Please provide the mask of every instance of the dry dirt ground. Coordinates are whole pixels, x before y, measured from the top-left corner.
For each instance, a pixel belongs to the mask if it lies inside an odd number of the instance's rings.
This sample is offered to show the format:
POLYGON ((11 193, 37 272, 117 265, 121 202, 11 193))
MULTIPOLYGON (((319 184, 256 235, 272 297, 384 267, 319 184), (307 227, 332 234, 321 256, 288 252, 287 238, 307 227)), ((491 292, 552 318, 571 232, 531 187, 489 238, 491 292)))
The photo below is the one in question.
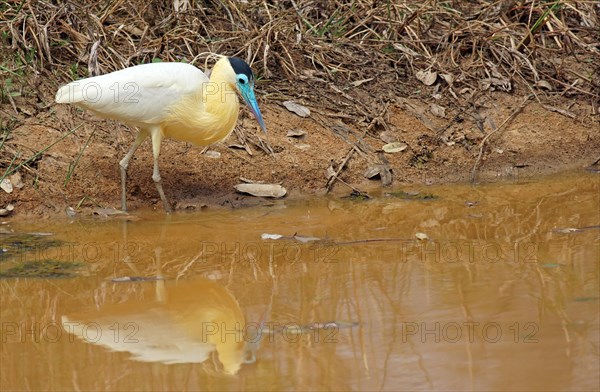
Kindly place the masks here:
MULTIPOLYGON (((283 184, 291 198, 328 193, 338 196, 371 191, 374 187, 441 182, 479 182, 523 178, 591 166, 600 159, 600 49, 597 32, 600 25, 597 2, 479 1, 428 2, 406 1, 382 2, 345 0, 317 1, 171 1, 61 2, 31 0, 0 2, 0 177, 13 192, 0 191, 0 209, 12 204, 12 216, 46 217, 64 213, 68 206, 86 215, 99 207, 120 208, 120 175, 118 163, 135 138, 135 131, 115 122, 101 119, 73 107, 53 103, 57 87, 70 81, 152 61, 185 61, 203 68, 212 64, 209 53, 236 55, 250 61, 257 78, 256 93, 269 131, 267 141, 244 107, 234 134, 206 151, 187 143, 164 140, 159 161, 165 192, 175 209, 231 208, 270 201, 236 193, 233 186, 244 179, 283 184), (289 99, 310 109, 310 116, 301 118, 283 105, 289 99), (382 152, 384 144, 397 141, 407 147, 399 153, 382 152)), ((130 164, 127 199, 131 211, 147 208, 163 210, 153 181, 151 145, 144 143, 130 164)))
MULTIPOLYGON (((207 150, 185 143, 165 139, 160 156, 160 166, 166 195, 176 210, 242 206, 265 202, 261 199, 236 193, 233 187, 241 178, 284 185, 290 198, 327 193, 329 184, 333 195, 348 195, 353 189, 363 191, 382 185, 381 175, 368 180, 364 175, 366 170, 378 164, 392 174, 392 185, 471 181, 474 173, 476 182, 522 178, 590 166, 600 158, 600 119, 589 104, 565 100, 552 107, 530 99, 502 93, 490 93, 486 103, 468 114, 449 109, 444 117, 432 113, 431 106, 418 99, 399 97, 392 98, 382 110, 382 122, 364 131, 353 126, 353 122, 333 104, 329 107, 312 107, 308 100, 300 101, 313 111, 309 117, 303 118, 289 111, 279 102, 269 102, 268 95, 260 97, 260 102, 269 132, 267 141, 246 108, 242 110, 236 131, 227 139, 207 150), (409 146, 402 152, 384 153, 381 148, 389 141, 402 141, 409 146), (306 133, 301 137, 287 136, 289 131, 301 129, 306 133), (263 146, 268 143, 274 153, 268 154, 263 146), (331 172, 339 173, 337 178, 331 178, 331 172)), ((134 139, 136 130, 65 105, 49 104, 41 108, 17 102, 18 114, 29 113, 33 114, 12 130, 3 150, 22 162, 31 157, 37 156, 18 171, 19 175, 10 177, 14 186, 11 194, 0 190, 0 207, 13 203, 15 216, 28 217, 62 215, 68 206, 89 215, 97 206, 120 208, 120 175, 118 163, 134 139), (61 139, 64 134, 75 128, 75 132, 61 139)), ((152 177, 152 155, 148 140, 139 149, 130 165, 127 197, 129 209, 151 208, 163 210, 152 177)), ((8 105, 3 105, 3 111, 15 110, 8 105)))

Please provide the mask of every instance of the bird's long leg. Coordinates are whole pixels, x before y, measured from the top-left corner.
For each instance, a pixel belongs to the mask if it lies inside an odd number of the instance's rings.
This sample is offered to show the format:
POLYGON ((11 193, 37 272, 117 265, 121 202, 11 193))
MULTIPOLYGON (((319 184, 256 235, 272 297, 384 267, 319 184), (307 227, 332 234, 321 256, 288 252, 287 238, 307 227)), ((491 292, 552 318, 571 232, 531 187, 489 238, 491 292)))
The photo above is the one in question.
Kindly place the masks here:
POLYGON ((122 195, 121 199, 122 207, 122 211, 126 211, 126 185, 127 171, 129 164, 130 160, 141 143, 149 136, 147 132, 141 129, 134 142, 129 150, 119 164, 121 173, 121 181, 122 195))
POLYGON ((169 213, 172 211, 164 193, 161 181, 161 178, 159 170, 159 157, 162 138, 162 134, 160 128, 151 130, 153 154, 154 163, 153 174, 152 178, 155 183, 160 197, 163 203, 164 208, 167 213, 169 213))

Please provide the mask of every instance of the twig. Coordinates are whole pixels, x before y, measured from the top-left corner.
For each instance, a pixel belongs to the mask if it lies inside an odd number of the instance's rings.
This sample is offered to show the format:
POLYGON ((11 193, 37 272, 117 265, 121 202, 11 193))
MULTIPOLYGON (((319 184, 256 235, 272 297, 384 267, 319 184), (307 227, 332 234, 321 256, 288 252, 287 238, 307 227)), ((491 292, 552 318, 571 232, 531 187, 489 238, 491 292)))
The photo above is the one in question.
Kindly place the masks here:
POLYGON ((473 166, 471 176, 471 182, 475 182, 477 168, 480 162, 482 157, 485 144, 488 139, 494 134, 500 130, 516 117, 516 115, 520 113, 529 99, 533 96, 530 94, 525 98, 519 106, 494 130, 489 133, 484 137, 479 146, 479 153, 477 158, 473 166))
POLYGON ((359 151, 355 144, 348 152, 346 155, 344 159, 333 176, 329 178, 329 179, 326 186, 326 193, 329 193, 332 187, 336 180, 339 180, 352 189, 356 191, 360 191, 359 190, 344 182, 340 179, 338 177, 341 172, 345 167, 347 163, 353 154, 354 150, 359 151))
POLYGON ((58 139, 52 143, 36 153, 28 159, 11 169, 9 167, 5 172, 0 179, 0 183, 5 178, 10 175, 11 175, 17 171, 23 166, 36 159, 40 156, 46 151, 80 128, 84 124, 80 124, 71 130, 67 132, 58 139))
POLYGON ((370 243, 393 242, 415 242, 419 241, 418 239, 398 238, 373 238, 369 239, 362 239, 349 241, 339 242, 333 242, 333 245, 347 245, 362 244, 370 243))
POLYGON ((553 106, 544 104, 540 105, 545 109, 549 111, 555 112, 563 115, 572 119, 576 119, 577 117, 574 113, 564 109, 557 108, 553 106))

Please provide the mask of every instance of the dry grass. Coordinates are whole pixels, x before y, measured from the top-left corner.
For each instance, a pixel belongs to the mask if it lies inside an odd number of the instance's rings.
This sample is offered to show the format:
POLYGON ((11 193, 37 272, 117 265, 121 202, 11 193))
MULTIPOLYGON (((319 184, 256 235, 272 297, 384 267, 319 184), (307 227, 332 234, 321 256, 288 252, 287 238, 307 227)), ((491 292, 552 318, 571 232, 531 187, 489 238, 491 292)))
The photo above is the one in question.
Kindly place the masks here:
POLYGON ((194 62, 201 66, 210 53, 224 53, 247 58, 261 77, 273 80, 268 84, 274 91, 286 86, 285 93, 294 93, 294 83, 306 81, 347 86, 354 82, 382 76, 399 84, 409 82, 420 71, 435 71, 446 84, 442 86, 460 101, 466 88, 475 92, 485 87, 511 91, 516 86, 537 86, 561 93, 581 94, 598 98, 600 89, 597 65, 600 61, 600 3, 591 1, 446 1, 368 1, 364 0, 310 1, 221 0, 211 1, 177 0, 170 2, 128 1, 92 2, 9 0, 0 4, 0 32, 3 43, 3 74, 14 72, 32 73, 57 72, 61 83, 75 76, 103 73, 156 59, 194 62), (581 66, 574 68, 571 59, 581 66))

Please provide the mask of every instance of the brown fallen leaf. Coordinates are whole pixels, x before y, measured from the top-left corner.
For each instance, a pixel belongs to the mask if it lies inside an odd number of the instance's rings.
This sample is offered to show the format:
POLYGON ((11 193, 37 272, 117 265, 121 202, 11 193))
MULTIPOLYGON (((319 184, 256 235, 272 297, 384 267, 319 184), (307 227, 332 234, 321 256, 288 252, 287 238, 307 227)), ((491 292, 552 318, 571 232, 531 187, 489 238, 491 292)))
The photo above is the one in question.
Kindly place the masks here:
POLYGON ((392 132, 390 131, 384 131, 379 134, 379 138, 384 142, 386 143, 390 143, 397 142, 398 140, 397 136, 392 132))
POLYGON ((4 178, 0 183, 0 188, 9 194, 13 192, 13 185, 9 178, 4 178))
POLYGON ((293 101, 284 101, 283 104, 288 110, 296 114, 301 117, 306 117, 310 116, 311 112, 308 108, 293 101))
POLYGON ((307 132, 301 129, 291 129, 287 131, 286 136, 289 137, 301 138, 305 136, 307 132))
POLYGON ((387 165, 383 164, 376 164, 369 167, 363 174, 366 178, 371 179, 378 177, 380 178, 384 187, 392 184, 393 178, 392 173, 390 169, 387 165))
POLYGON ((14 174, 9 177, 11 182, 15 188, 16 188, 20 189, 24 187, 24 184, 22 180, 22 176, 21 176, 20 172, 15 172, 14 174))
POLYGON ((266 197, 279 198, 284 196, 287 192, 285 188, 280 185, 276 184, 250 184, 247 183, 243 184, 239 184, 235 185, 235 188, 238 192, 250 194, 250 195, 260 197, 266 197))
POLYGON ((436 71, 427 70, 425 71, 419 71, 415 74, 416 78, 424 84, 428 86, 429 86, 433 85, 436 81, 438 75, 436 71))
POLYGON ((394 153, 401 152, 407 149, 408 147, 409 146, 405 143, 401 142, 392 142, 394 143, 389 143, 383 146, 382 148, 384 152, 389 153, 394 153))
POLYGON ((431 113, 438 117, 443 118, 445 118, 445 108, 441 106, 434 103, 433 102, 430 106, 430 109, 431 113))

